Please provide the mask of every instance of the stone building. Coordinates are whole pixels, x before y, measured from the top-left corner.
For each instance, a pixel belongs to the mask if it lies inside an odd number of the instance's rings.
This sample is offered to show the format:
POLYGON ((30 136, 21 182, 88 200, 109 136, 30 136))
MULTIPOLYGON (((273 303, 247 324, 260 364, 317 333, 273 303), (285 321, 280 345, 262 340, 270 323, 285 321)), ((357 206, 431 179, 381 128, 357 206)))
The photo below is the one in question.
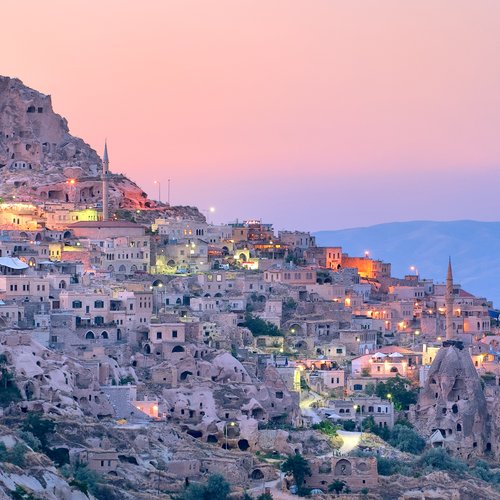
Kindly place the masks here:
POLYGON ((304 486, 313 489, 320 489, 325 492, 329 491, 327 486, 336 480, 344 481, 350 490, 355 492, 367 488, 375 488, 378 484, 378 476, 376 459, 372 457, 365 457, 361 458, 353 457, 335 457, 321 458, 310 461, 311 475, 304 480, 304 486))

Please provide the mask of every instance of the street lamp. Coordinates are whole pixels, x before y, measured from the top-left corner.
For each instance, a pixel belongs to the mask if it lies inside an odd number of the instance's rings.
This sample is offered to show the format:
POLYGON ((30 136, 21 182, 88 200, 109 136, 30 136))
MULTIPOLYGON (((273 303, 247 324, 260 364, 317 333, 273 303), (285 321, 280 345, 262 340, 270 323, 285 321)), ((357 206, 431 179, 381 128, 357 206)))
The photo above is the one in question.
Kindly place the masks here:
MULTIPOLYGON (((228 427, 228 423, 226 423, 224 428, 225 440, 225 448, 227 451, 228 447, 228 433, 227 431, 228 427)), ((231 421, 230 423, 229 421, 229 426, 233 427, 236 425, 235 422, 231 421)))
POLYGON ((420 330, 414 330, 413 333, 413 344, 412 342, 413 349, 415 346, 415 336, 419 336, 420 334, 420 330))
POLYGON ((210 214, 214 214, 216 210, 215 207, 212 206, 210 207, 206 209, 204 209, 200 210, 207 213, 207 221, 209 224, 213 224, 213 220, 210 220, 210 214))
POLYGON ((158 180, 154 180, 154 184, 158 186, 158 200, 161 204, 161 184, 158 180))

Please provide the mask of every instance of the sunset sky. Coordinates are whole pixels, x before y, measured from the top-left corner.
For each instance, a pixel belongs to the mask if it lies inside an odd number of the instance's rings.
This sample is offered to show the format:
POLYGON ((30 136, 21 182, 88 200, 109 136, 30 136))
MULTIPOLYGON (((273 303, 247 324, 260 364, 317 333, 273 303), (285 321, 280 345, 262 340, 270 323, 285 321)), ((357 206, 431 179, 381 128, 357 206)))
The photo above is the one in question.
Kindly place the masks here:
POLYGON ((155 198, 154 179, 160 179, 164 201, 168 177, 172 179, 171 203, 216 208, 215 221, 259 217, 281 229, 335 229, 398 220, 498 219, 500 205, 500 1, 496 0, 140 0, 28 0, 2 3, 0 74, 19 77, 25 84, 53 96, 54 110, 67 118, 72 133, 82 137, 100 153, 107 136, 112 171, 125 173, 155 198))

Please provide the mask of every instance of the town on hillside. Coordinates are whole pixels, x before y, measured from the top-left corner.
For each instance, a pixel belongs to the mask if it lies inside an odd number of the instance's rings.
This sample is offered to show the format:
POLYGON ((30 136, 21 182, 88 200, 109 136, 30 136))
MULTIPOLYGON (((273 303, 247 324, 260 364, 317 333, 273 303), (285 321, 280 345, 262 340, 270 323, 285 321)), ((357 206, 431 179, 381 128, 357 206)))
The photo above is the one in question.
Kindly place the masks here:
POLYGON ((340 247, 318 247, 313 234, 296 230, 276 231, 271 222, 254 219, 216 224, 194 207, 176 206, 148 198, 141 188, 121 174, 113 174, 112 151, 106 145, 101 159, 85 142, 70 135, 64 120, 52 111, 50 98, 24 86, 19 80, 1 77, 0 104, 10 110, 0 124, 0 497, 59 499, 241 498, 288 499, 299 496, 361 498, 500 498, 500 337, 499 312, 486 297, 474 296, 453 280, 452 259, 443 254, 446 283, 422 275, 409 263, 407 276, 392 276, 390 264, 369 255, 349 255, 340 247))

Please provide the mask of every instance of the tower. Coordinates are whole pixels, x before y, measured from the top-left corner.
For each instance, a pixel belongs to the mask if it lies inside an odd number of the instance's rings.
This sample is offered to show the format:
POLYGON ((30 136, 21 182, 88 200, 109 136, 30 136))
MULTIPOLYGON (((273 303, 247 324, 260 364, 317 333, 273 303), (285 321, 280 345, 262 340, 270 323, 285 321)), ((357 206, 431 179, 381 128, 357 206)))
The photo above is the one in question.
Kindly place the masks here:
POLYGON ((107 147, 107 142, 105 141, 104 151, 102 161, 102 219, 105 221, 109 219, 109 161, 107 147))
POLYGON ((449 262, 448 266, 446 282, 445 305, 446 317, 445 330, 445 334, 446 340, 452 339, 454 335, 453 332, 453 308, 454 304, 453 283, 453 276, 452 271, 451 258, 449 258, 449 262))

